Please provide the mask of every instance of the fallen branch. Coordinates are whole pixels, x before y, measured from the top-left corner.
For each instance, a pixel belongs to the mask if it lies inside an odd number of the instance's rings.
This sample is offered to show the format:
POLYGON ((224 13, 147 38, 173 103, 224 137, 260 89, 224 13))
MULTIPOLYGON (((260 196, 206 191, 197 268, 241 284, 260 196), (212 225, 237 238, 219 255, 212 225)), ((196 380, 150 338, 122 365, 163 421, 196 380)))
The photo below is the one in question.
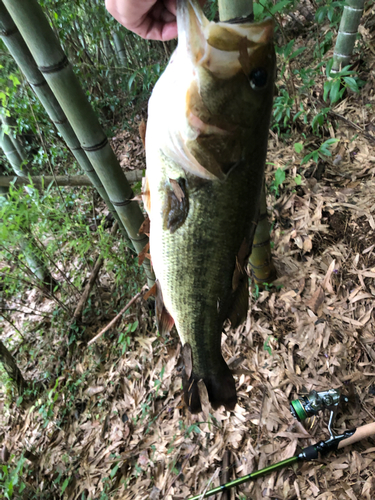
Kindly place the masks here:
MULTIPOLYGON (((101 255, 97 260, 94 267, 87 284, 78 303, 73 315, 73 320, 80 321, 82 314, 84 306, 89 296, 99 272, 99 271, 103 264, 104 259, 101 255)), ((114 236, 118 228, 118 222, 115 222, 112 228, 111 232, 111 236, 114 236)))
MULTIPOLYGON (((78 186, 92 186, 92 183, 86 175, 63 176, 41 176, 21 177, 11 175, 13 176, 0 176, 0 187, 9 187, 11 183, 17 186, 33 184, 36 188, 40 189, 44 186, 45 189, 52 183, 61 186, 77 187, 78 186)), ((130 171, 125 173, 127 179, 129 183, 135 183, 141 181, 143 177, 143 171, 141 170, 130 171)))
POLYGON ((88 346, 89 345, 93 344, 97 340, 107 331, 115 325, 115 324, 131 305, 141 296, 142 296, 145 291, 148 287, 149 286, 145 285, 140 292, 133 297, 120 312, 111 322, 92 339, 88 342, 88 346))

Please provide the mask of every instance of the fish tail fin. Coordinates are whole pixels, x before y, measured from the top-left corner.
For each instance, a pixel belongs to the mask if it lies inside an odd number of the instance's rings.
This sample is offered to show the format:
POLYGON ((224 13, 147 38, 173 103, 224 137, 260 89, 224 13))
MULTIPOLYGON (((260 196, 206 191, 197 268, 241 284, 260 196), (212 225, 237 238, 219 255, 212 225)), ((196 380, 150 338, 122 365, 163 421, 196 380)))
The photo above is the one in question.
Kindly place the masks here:
POLYGON ((185 363, 185 368, 183 372, 183 378, 184 400, 190 412, 194 414, 202 411, 202 405, 198 382, 203 380, 207 390, 209 400, 211 405, 214 410, 218 409, 220 406, 224 406, 226 410, 230 411, 235 408, 237 401, 237 396, 235 382, 230 369, 222 357, 221 359, 220 368, 214 373, 201 377, 197 376, 185 363))

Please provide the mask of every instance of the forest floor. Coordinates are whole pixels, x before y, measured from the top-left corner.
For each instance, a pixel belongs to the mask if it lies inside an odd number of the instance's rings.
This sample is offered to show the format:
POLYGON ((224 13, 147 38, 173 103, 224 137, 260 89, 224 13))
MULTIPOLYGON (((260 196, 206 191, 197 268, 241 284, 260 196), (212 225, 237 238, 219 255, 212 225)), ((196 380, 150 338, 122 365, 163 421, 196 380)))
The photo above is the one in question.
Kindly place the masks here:
MULTIPOLYGON (((365 83, 360 94, 348 93, 332 110, 325 125, 331 137, 339 139, 331 156, 301 166, 301 160, 308 150, 318 148, 322 141, 302 126, 295 125, 288 140, 273 132, 270 137, 266 177, 268 186, 273 184, 277 168, 285 169, 286 177, 277 197, 270 191, 267 200, 272 227, 273 257, 278 273, 278 281, 263 291, 252 290, 251 305, 246 322, 234 331, 227 328, 223 337, 223 353, 235 375, 239 401, 234 411, 204 409, 203 414, 191 416, 182 402, 181 379, 177 368, 181 347, 175 330, 166 340, 159 337, 147 303, 139 300, 110 331, 89 347, 81 341, 55 387, 50 387, 43 405, 11 406, 0 414, 1 464, 4 460, 4 447, 17 457, 27 450, 22 474, 28 494, 20 493, 18 498, 115 499, 184 499, 235 478, 292 456, 300 449, 328 437, 327 418, 322 416, 304 426, 292 418, 289 409, 290 400, 313 389, 341 388, 349 397, 349 404, 339 410, 333 429, 338 432, 375 421, 375 138, 375 75, 374 26, 374 11, 367 19, 367 47, 356 67, 365 83), (114 348, 120 334, 136 323, 124 353, 114 348), (73 388, 71 398, 58 388, 69 382, 73 388), (305 152, 297 155, 294 144, 304 142, 305 152), (67 415, 62 424, 55 423, 61 414, 67 415), (295 184, 297 173, 302 182, 295 184)), ((313 462, 287 468, 231 490, 226 499, 262 499, 371 500, 375 498, 375 438, 370 438, 313 462)), ((49 342, 53 347, 54 332, 27 341, 41 361, 31 363, 27 352, 14 354, 26 379, 35 380, 42 373, 41 365, 51 371, 59 349, 45 351, 49 342)), ((135 132, 120 132, 111 142, 125 169, 145 167, 142 143, 135 132)), ((306 99, 310 106, 323 106, 323 73, 306 99)), ((26 298, 47 313, 52 307, 50 302, 34 290, 26 298)), ((99 276, 103 289, 97 288, 94 294, 114 286, 114 278, 104 267, 99 276)), ((109 321, 89 324, 85 336, 92 339, 109 321)), ((310 43, 309 30, 301 28, 295 46, 310 43)), ((25 317, 21 313, 13 319, 21 331, 25 317)), ((29 326, 38 321, 41 317, 27 315, 29 326)), ((12 333, 9 325, 3 331, 5 338, 12 333)))

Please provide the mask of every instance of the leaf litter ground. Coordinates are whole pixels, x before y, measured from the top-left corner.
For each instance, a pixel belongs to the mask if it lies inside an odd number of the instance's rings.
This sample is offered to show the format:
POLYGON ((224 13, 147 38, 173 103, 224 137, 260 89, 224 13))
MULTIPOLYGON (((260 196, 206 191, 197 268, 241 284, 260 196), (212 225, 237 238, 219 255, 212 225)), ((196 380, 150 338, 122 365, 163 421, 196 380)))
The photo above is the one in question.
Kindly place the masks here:
MULTIPOLYGON (((300 167, 302 155, 295 152, 294 143, 303 141, 317 148, 322 142, 297 126, 287 142, 272 133, 269 144, 267 181, 270 186, 278 168, 286 169, 286 177, 278 198, 270 194, 267 199, 272 225, 273 255, 279 278, 275 284, 258 293, 254 289, 247 321, 234 332, 227 328, 223 337, 223 353, 235 375, 240 402, 232 413, 205 407, 202 414, 193 417, 182 405, 179 366, 180 345, 176 331, 167 339, 158 337, 148 303, 139 301, 117 325, 91 347, 82 341, 59 380, 59 386, 74 381, 75 392, 70 405, 66 395, 59 396, 50 407, 51 414, 45 418, 36 406, 17 408, 14 404, 0 416, 0 444, 17 457, 26 452, 27 476, 27 495, 20 494, 19 498, 32 498, 32 492, 39 488, 37 498, 96 499, 183 499, 250 472, 292 456, 301 448, 328 437, 326 418, 320 417, 304 427, 292 418, 288 403, 296 394, 314 389, 341 388, 349 395, 349 404, 338 413, 334 428, 338 432, 375 421, 375 339, 374 335, 375 303, 375 151, 373 111, 375 58, 370 38, 364 56, 368 70, 364 75, 367 81, 359 96, 350 94, 334 108, 326 126, 332 137, 339 139, 332 156, 300 167), (114 348, 120 334, 138 318, 139 327, 130 334, 131 342, 123 354, 114 348), (59 427, 54 423, 63 411, 67 416, 59 427), (301 184, 294 182, 298 172, 301 176, 301 184), (301 131, 307 133, 309 140, 302 139, 301 131)), ((314 462, 288 468, 232 490, 224 499, 263 499, 370 500, 375 497, 375 439, 369 439, 314 462)), ((144 168, 144 158, 140 141, 134 132, 122 132, 112 142, 124 168, 144 168)), ((44 369, 52 372, 59 350, 53 331, 41 338, 33 339, 33 348, 45 358, 44 369)), ((26 378, 31 381, 41 376, 40 364, 31 363, 26 355, 18 355, 15 348, 16 359, 26 378)), ((94 294, 114 289, 114 277, 104 268, 99 277, 102 286, 94 294)), ((48 313, 48 301, 32 290, 27 298, 40 311, 48 313)), ((94 337, 107 323, 91 321, 86 332, 88 338, 94 337)), ((322 76, 308 98, 321 100, 324 80, 322 76)), ((27 315, 20 314, 13 319, 20 330, 27 315)), ((12 336, 11 327, 4 326, 3 340, 12 336)), ((27 319, 37 325, 41 317, 28 315, 27 319)), ((48 396, 52 402, 54 394, 50 386, 48 396)))

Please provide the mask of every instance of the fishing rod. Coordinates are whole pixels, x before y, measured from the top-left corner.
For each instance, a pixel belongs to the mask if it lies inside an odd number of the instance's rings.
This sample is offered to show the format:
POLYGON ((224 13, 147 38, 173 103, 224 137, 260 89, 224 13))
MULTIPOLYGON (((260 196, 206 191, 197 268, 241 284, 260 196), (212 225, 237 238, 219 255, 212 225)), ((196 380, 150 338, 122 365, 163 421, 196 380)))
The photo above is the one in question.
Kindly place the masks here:
POLYGON ((319 412, 328 409, 330 413, 328 428, 330 436, 326 441, 320 441, 303 449, 300 453, 292 457, 266 467, 214 488, 201 494, 189 498, 186 500, 198 500, 206 498, 216 494, 224 492, 234 487, 253 480, 296 463, 305 462, 313 460, 326 455, 330 452, 338 450, 369 437, 375 434, 375 422, 360 427, 345 431, 343 434, 335 435, 332 430, 332 423, 340 401, 349 401, 346 397, 341 395, 339 390, 335 389, 330 389, 322 392, 313 391, 291 402, 290 406, 290 410, 292 414, 298 421, 302 421, 310 417, 318 415, 319 412))

